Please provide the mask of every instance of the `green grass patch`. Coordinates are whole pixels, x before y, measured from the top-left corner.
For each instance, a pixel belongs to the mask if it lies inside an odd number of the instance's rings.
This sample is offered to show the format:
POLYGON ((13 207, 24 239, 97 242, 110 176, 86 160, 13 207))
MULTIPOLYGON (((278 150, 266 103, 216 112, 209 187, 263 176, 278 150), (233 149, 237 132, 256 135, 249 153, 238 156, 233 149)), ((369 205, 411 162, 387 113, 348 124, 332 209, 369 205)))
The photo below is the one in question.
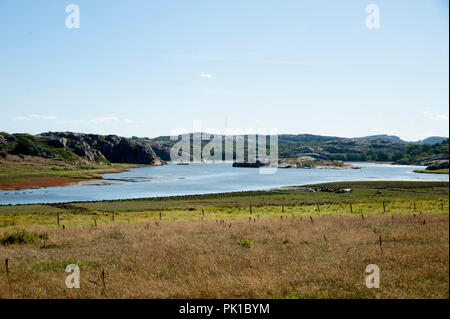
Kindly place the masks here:
POLYGON ((246 248, 251 248, 253 245, 253 240, 247 239, 243 240, 240 240, 239 243, 240 246, 246 248))

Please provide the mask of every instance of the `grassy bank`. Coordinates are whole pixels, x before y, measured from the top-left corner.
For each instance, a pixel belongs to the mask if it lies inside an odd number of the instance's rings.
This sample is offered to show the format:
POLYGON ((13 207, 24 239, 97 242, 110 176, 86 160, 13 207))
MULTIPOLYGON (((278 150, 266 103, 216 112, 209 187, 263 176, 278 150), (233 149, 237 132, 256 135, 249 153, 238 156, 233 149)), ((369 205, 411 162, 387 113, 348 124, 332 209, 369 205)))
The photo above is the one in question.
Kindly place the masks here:
POLYGON ((417 173, 421 173, 436 174, 449 174, 449 170, 448 168, 446 169, 429 170, 424 169, 422 170, 414 170, 413 172, 417 173))
POLYGON ((449 272, 449 184, 444 182, 345 182, 263 191, 147 199, 47 205, 0 206, 0 261, 9 260, 8 276, 4 267, 0 267, 0 298, 448 298, 449 272), (81 289, 67 289, 64 284, 67 274, 64 268, 69 264, 78 264, 81 269, 81 289), (381 289, 367 289, 365 285, 365 267, 369 264, 378 264, 381 274, 381 289), (353 193, 313 192, 309 188, 324 191, 327 187, 352 188, 353 193))
POLYGON ((19 157, 19 156, 8 155, 6 159, 0 160, 0 189, 5 190, 28 188, 56 186, 62 186, 84 180, 95 179, 99 179, 103 174, 120 172, 132 167, 136 167, 139 165, 121 164, 98 164, 90 162, 72 164, 62 161, 51 159, 45 159, 40 157, 26 156, 19 157))

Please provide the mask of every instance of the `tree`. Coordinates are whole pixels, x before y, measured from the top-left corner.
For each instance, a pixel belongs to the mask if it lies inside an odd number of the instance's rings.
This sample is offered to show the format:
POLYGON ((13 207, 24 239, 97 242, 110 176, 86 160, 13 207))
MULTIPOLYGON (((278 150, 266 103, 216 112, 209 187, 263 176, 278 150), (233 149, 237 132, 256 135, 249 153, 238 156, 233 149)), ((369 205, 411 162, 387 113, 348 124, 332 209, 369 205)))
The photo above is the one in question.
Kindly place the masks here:
POLYGON ((405 157, 404 153, 403 153, 399 151, 395 151, 392 155, 391 159, 395 162, 400 160, 404 158, 405 157))
POLYGON ((389 161, 389 155, 388 155, 385 153, 381 151, 380 151, 376 153, 376 160, 382 162, 389 161))

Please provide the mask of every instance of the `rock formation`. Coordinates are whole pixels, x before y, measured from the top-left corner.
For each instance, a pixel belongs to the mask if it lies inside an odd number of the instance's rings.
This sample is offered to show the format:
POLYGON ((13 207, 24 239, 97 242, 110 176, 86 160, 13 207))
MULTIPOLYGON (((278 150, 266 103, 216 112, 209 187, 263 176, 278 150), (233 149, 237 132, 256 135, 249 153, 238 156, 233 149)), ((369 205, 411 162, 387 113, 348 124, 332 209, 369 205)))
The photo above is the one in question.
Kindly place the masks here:
POLYGON ((37 138, 41 138, 48 145, 58 148, 62 148, 90 161, 102 162, 102 160, 117 163, 145 164, 158 166, 166 164, 166 160, 170 159, 170 150, 159 143, 143 139, 130 139, 113 135, 104 136, 100 135, 65 132, 50 132, 38 135, 37 138))

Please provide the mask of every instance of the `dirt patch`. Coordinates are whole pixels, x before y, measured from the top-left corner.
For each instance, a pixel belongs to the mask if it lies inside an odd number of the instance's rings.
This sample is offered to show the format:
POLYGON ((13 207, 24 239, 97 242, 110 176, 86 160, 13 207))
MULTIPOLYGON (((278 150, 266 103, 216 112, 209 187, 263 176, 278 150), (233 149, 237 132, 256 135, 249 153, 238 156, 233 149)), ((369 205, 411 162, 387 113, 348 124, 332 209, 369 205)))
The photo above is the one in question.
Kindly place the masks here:
POLYGON ((78 182, 90 180, 88 179, 76 178, 58 177, 48 177, 46 178, 40 178, 33 180, 25 182, 20 183, 4 184, 0 184, 0 190, 15 190, 20 189, 41 188, 46 187, 65 186, 78 183, 78 182))

